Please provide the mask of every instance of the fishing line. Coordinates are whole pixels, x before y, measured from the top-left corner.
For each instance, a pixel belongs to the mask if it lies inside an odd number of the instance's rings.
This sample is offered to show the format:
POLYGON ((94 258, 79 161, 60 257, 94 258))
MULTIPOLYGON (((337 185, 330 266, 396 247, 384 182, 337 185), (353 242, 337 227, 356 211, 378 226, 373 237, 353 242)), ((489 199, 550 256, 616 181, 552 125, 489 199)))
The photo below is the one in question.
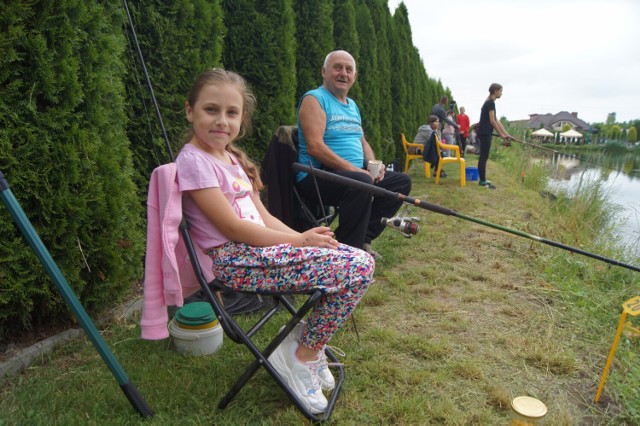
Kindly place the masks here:
POLYGON ((335 174, 326 171, 303 165, 299 163, 294 163, 292 167, 296 171, 302 172, 368 192, 374 195, 393 199, 431 211, 445 215, 452 216, 465 220, 473 222, 516 235, 542 243, 599 260, 614 265, 640 272, 640 267, 628 264, 596 254, 563 244, 521 231, 506 227, 473 217, 439 205, 413 198, 397 192, 393 192, 379 187, 335 174))

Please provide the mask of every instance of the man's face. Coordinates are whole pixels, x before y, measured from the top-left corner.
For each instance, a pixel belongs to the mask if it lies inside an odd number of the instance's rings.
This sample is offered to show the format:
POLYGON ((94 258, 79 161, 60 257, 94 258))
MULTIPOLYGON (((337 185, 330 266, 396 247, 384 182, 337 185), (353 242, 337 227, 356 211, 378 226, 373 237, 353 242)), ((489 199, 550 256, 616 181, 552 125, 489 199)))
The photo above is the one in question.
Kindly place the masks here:
POLYGON ((462 107, 460 109, 460 114, 464 114, 465 113, 465 109, 466 108, 462 107))
POLYGON ((354 83, 357 75, 355 62, 352 56, 346 52, 334 52, 329 59, 326 66, 322 68, 323 83, 326 89, 330 91, 334 96, 341 97, 345 97, 354 83))
POLYGON ((430 123, 430 127, 434 130, 437 130, 439 126, 439 120, 435 120, 437 121, 434 121, 430 123))

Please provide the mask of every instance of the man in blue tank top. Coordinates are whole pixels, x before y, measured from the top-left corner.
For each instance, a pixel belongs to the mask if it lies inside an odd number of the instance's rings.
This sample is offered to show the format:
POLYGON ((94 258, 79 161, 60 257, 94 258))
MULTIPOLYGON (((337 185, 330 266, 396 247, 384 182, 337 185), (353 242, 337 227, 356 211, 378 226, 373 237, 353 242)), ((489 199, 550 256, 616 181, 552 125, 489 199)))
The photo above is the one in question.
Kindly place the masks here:
MULTIPOLYGON (((369 160, 375 160, 375 154, 366 140, 362 128, 362 121, 359 108, 347 95, 357 76, 355 60, 347 51, 338 50, 328 54, 322 69, 323 84, 318 89, 308 91, 302 98, 297 110, 299 143, 298 162, 331 171, 339 175, 378 186, 387 190, 408 195, 411 189, 411 180, 407 174, 382 170, 379 175, 374 177, 366 169, 369 160)), ((337 205, 339 209, 339 225, 335 232, 338 241, 367 251, 375 256, 380 257, 371 247, 372 240, 379 236, 385 228, 380 219, 393 217, 403 202, 384 197, 374 197, 368 193, 341 184, 318 178, 317 182, 324 204, 337 205)), ((300 171, 296 177, 296 185, 302 196, 309 200, 317 199, 313 177, 300 171)))

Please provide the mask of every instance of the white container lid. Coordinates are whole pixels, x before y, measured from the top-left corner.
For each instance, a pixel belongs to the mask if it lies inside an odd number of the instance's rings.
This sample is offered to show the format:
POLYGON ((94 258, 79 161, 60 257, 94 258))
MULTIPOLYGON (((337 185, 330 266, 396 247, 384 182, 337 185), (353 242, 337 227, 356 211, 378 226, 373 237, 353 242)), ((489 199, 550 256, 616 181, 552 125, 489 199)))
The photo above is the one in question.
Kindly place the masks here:
POLYGON ((520 415, 534 419, 538 419, 544 417, 547 413, 547 409, 546 405, 537 399, 531 397, 525 396, 521 396, 513 399, 512 404, 511 404, 514 411, 520 415))

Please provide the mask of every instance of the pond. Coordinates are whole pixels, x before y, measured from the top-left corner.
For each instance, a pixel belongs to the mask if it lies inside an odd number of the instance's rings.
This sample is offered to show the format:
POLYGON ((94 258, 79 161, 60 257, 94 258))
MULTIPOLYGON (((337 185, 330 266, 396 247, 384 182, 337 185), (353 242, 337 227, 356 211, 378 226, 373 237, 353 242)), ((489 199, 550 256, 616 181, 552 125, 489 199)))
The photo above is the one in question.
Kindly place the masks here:
POLYGON ((602 185, 609 197, 610 202, 620 207, 618 218, 619 223, 616 228, 616 232, 622 244, 632 257, 640 255, 640 155, 630 153, 615 155, 600 153, 569 153, 565 154, 554 154, 553 158, 547 156, 549 162, 552 166, 554 172, 549 183, 550 190, 565 189, 570 195, 578 186, 588 182, 598 182, 602 185))

